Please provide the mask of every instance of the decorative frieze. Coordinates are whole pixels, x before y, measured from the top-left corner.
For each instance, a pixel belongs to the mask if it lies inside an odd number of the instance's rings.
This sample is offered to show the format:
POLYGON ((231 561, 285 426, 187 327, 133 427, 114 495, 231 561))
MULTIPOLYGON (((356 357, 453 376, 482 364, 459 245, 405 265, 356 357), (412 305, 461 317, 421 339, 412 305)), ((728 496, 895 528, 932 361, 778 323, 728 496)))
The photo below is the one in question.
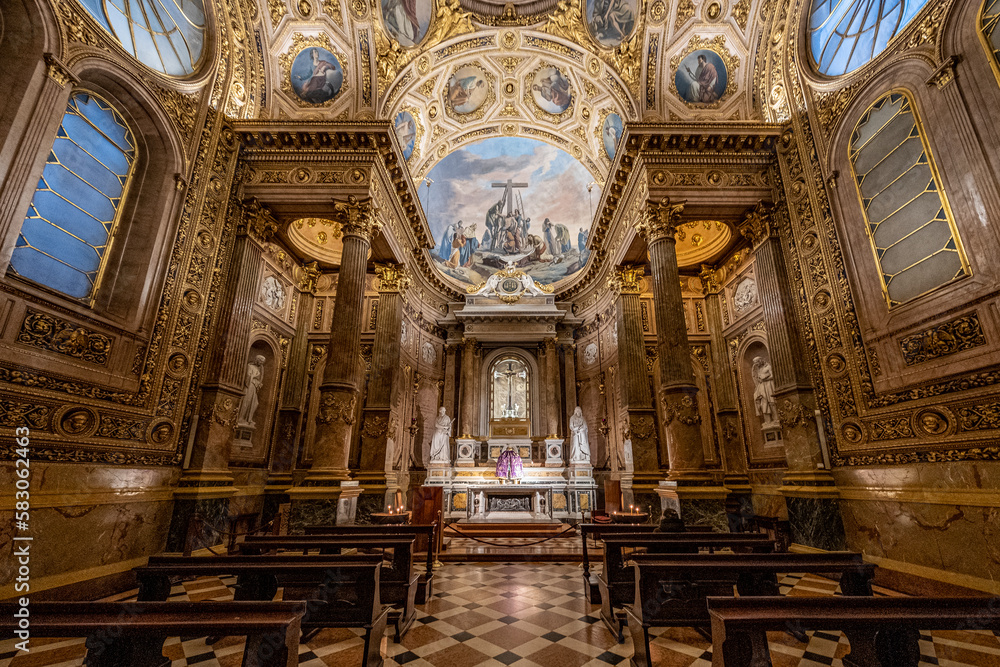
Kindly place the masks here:
POLYGON ((987 341, 977 314, 975 312, 948 321, 921 332, 904 337, 898 341, 906 365, 910 366, 985 345, 987 341))
POLYGON ((112 348, 112 339, 106 335, 89 330, 75 323, 60 319, 50 315, 29 309, 18 333, 17 342, 99 365, 106 365, 112 348))

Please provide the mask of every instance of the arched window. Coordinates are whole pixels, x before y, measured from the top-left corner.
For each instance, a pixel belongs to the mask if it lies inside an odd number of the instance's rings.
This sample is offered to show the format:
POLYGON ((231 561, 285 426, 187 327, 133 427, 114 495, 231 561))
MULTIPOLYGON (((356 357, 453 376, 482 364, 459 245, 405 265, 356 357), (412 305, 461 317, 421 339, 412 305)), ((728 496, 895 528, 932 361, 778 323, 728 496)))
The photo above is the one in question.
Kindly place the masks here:
POLYGON ((136 158, 135 140, 121 115, 107 102, 91 93, 81 92, 71 97, 13 251, 10 268, 17 275, 76 299, 88 302, 92 300, 103 270, 109 244, 120 216, 121 205, 136 158))
POLYGON ((863 114, 852 135, 849 155, 865 218, 867 231, 876 258, 884 294, 890 308, 908 301, 970 273, 950 211, 928 146, 922 133, 909 97, 905 93, 893 91, 880 98, 863 114))
POLYGON ((995 72, 1000 76, 1000 30, 997 29, 1000 22, 1000 0, 986 0, 983 7, 981 17, 981 30, 980 34, 986 48, 992 57, 991 64, 995 72))
POLYGON ((529 420, 530 394, 529 369, 523 360, 511 356, 498 359, 492 366, 490 376, 492 385, 491 390, 491 420, 529 420))
POLYGON ((80 0, 85 9, 94 17, 107 32, 114 36, 131 55, 144 64, 157 71, 174 76, 184 76, 195 71, 203 52, 206 22, 203 0, 80 0))
POLYGON ((809 23, 811 53, 818 72, 830 76, 837 76, 851 72, 866 64, 885 49, 891 39, 907 25, 925 4, 928 0, 813 0, 809 23))

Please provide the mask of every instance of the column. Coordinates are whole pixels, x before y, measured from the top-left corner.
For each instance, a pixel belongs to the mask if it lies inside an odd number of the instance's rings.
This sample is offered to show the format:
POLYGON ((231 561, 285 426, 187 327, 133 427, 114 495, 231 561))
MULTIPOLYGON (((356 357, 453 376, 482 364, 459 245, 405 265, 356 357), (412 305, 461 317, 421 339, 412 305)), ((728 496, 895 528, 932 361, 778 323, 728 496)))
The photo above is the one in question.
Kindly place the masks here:
POLYGON ((547 439, 553 440, 559 439, 560 421, 560 397, 559 392, 560 378, 559 374, 557 342, 555 338, 546 338, 540 345, 544 369, 542 375, 544 386, 542 390, 543 401, 541 403, 543 414, 545 435, 547 439))
POLYGON ((481 362, 481 346, 478 340, 471 338, 463 338, 461 350, 460 382, 459 389, 460 403, 457 410, 459 418, 457 435, 463 440, 467 440, 478 434, 478 427, 477 423, 479 394, 477 390, 479 373, 481 362))
MULTIPOLYGON (((364 489, 370 492, 371 510, 380 511, 395 494, 396 487, 391 488, 387 474, 391 469, 395 448, 403 443, 397 443, 399 418, 394 409, 394 399, 398 393, 403 305, 410 278, 402 265, 377 265, 376 269, 379 300, 371 371, 360 432, 359 471, 354 475, 364 489)), ((370 499, 366 494, 362 500, 370 499)))
POLYGON ((313 456, 312 466, 302 485, 290 491, 293 500, 291 522, 293 529, 308 525, 352 522, 356 511, 356 499, 360 492, 357 481, 349 481, 348 462, 362 375, 360 352, 360 336, 363 320, 363 301, 367 259, 372 239, 381 227, 371 198, 359 199, 352 195, 346 200, 334 200, 332 218, 341 225, 343 236, 343 251, 338 278, 327 361, 322 377, 315 433, 311 449, 313 456))
POLYGON ((774 384, 774 399, 785 449, 787 468, 780 490, 785 497, 794 541, 824 548, 843 548, 844 536, 837 500, 839 495, 830 471, 825 468, 817 430, 815 400, 810 376, 805 364, 806 357, 799 329, 798 315, 791 290, 777 229, 776 218, 779 212, 775 206, 759 203, 740 224, 740 232, 753 242, 758 292, 763 312, 774 384))
POLYGON ((659 495, 664 508, 675 509, 687 523, 724 521, 724 507, 722 501, 726 494, 724 487, 715 485, 712 473, 706 469, 701 432, 701 419, 698 407, 698 392, 691 363, 676 254, 675 232, 684 208, 684 203, 673 203, 666 197, 658 201, 647 201, 646 218, 641 228, 647 239, 652 275, 660 378, 659 399, 666 438, 665 448, 661 446, 661 457, 665 454, 669 462, 669 474, 666 482, 660 485, 659 495))

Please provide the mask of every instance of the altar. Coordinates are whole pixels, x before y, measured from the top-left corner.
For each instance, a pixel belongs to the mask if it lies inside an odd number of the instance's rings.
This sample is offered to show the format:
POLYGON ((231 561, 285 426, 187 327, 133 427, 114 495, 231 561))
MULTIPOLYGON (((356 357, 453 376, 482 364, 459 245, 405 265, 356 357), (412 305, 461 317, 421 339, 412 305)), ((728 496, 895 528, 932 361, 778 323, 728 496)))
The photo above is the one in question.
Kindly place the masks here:
POLYGON ((552 502, 553 491, 551 487, 531 486, 520 484, 513 485, 492 485, 467 487, 467 493, 470 500, 467 504, 467 520, 473 522, 516 522, 520 521, 543 522, 553 521, 552 502))

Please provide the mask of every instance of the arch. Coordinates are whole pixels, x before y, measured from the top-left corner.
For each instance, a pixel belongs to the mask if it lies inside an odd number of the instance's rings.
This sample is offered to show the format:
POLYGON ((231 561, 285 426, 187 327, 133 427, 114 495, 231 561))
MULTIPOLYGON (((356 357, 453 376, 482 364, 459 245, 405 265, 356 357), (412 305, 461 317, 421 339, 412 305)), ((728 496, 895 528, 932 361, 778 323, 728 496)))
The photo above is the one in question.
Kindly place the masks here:
POLYGON ((861 115, 848 142, 848 158, 865 222, 865 229, 876 263, 884 297, 889 308, 903 304, 971 273, 934 160, 909 93, 902 89, 895 89, 878 98, 861 115))
MULTIPOLYGON (((539 391, 539 369, 535 357, 522 348, 512 347, 505 347, 490 352, 484 357, 481 368, 480 387, 490 388, 492 384, 492 370, 494 365, 499 359, 507 357, 516 358, 524 363, 528 373, 527 383, 530 403, 528 407, 528 417, 530 425, 530 435, 541 434, 539 391)), ((491 405, 492 392, 488 390, 483 390, 480 397, 480 428, 479 432, 484 435, 490 433, 491 405)))
MULTIPOLYGON (((762 334, 755 334, 743 341, 737 352, 735 361, 738 393, 742 424, 744 431, 748 460, 752 464, 785 464, 785 449, 776 412, 776 405, 772 408, 775 414, 770 421, 762 417, 757 406, 757 383, 754 377, 754 368, 759 358, 766 364, 770 364, 770 353, 767 340, 762 334)), ((773 381, 771 397, 773 398, 773 381)))

